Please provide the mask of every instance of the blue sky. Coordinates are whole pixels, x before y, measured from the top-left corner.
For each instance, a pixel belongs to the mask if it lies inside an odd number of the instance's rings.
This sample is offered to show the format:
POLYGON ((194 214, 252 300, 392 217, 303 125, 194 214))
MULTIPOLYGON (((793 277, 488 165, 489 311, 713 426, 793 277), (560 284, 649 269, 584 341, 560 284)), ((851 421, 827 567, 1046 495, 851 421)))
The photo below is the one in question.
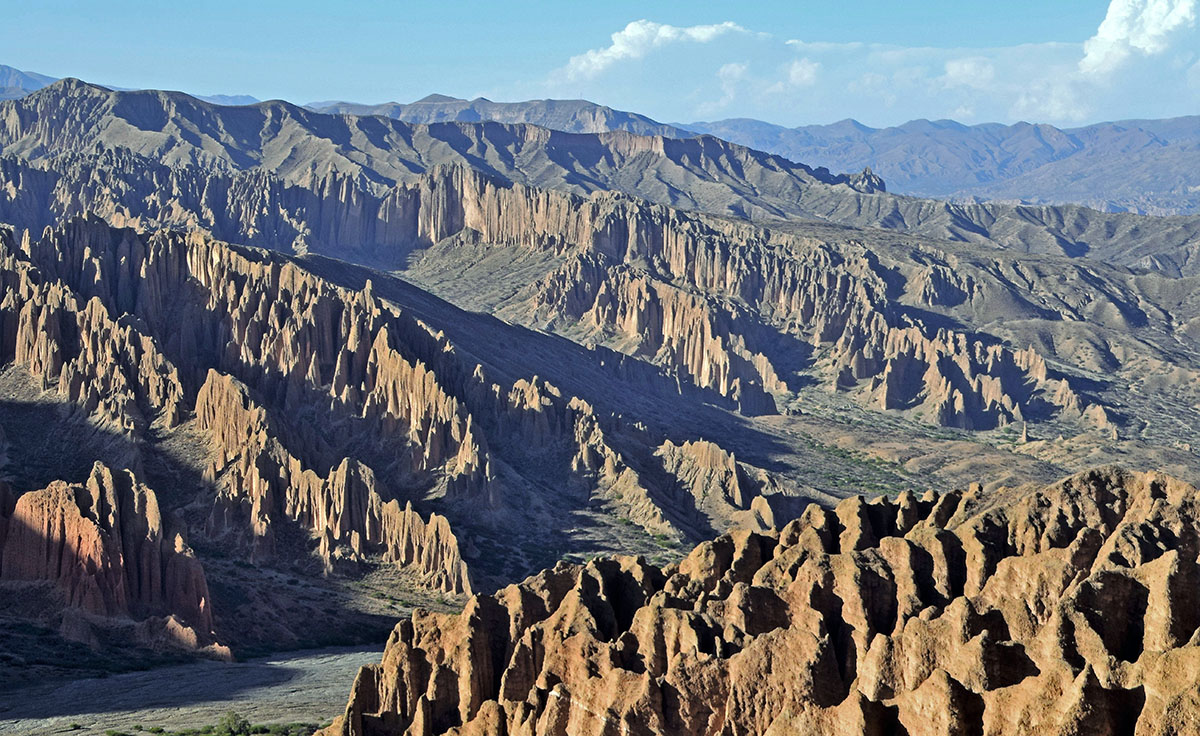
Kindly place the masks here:
POLYGON ((751 116, 788 125, 831 122, 851 116, 874 126, 918 118, 952 118, 967 122, 1026 120, 1067 124, 1133 117, 1162 117, 1200 113, 1200 36, 1197 32, 1198 0, 923 1, 787 2, 404 2, 216 1, 191 3, 66 1, 10 2, 9 23, 0 63, 55 76, 72 76, 125 87, 152 87, 292 100, 412 101, 432 92, 504 100, 577 96, 673 122, 751 116))

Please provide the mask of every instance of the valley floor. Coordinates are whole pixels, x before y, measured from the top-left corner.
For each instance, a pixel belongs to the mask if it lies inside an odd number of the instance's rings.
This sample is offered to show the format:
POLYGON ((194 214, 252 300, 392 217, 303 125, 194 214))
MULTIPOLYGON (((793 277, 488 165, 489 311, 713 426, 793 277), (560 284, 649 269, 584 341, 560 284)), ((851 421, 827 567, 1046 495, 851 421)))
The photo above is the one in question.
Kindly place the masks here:
POLYGON ((266 658, 233 663, 203 661, 124 674, 9 690, 0 694, 0 733, 29 736, 70 732, 82 736, 113 730, 130 733, 161 727, 168 732, 201 727, 218 722, 228 711, 235 711, 254 723, 328 723, 345 709, 346 683, 352 681, 360 666, 379 661, 382 647, 362 648, 333 648, 285 653, 266 658))

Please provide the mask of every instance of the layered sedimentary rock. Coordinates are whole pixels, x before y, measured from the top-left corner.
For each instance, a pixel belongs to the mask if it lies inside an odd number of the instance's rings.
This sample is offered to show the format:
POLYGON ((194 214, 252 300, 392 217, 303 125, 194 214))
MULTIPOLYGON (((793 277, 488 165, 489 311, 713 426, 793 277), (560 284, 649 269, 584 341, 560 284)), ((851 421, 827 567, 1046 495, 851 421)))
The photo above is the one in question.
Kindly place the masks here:
MULTIPOLYGON (((164 232, 142 235, 86 218, 6 246, 5 316, 8 355, 101 424, 112 425, 136 440, 154 423, 160 432, 193 426, 210 437, 204 479, 217 493, 196 500, 211 509, 200 532, 213 539, 233 535, 232 548, 260 561, 288 559, 297 550, 276 544, 283 530, 299 525, 329 572, 342 561, 380 560, 401 566, 435 589, 461 594, 472 590, 464 549, 448 518, 490 537, 497 524, 514 524, 519 535, 532 535, 529 482, 570 490, 566 502, 581 507, 602 502, 649 532, 699 540, 747 509, 699 486, 690 491, 712 498, 697 511, 677 506, 671 476, 647 471, 659 443, 537 376, 495 383, 484 366, 410 311, 376 297, 369 279, 360 290, 336 286, 287 257, 232 247, 199 235, 164 232)), ((591 352, 617 380, 642 380, 635 366, 591 352)), ((545 523, 555 525, 555 509, 543 509, 545 523)), ((503 563, 510 550, 487 561, 503 563)))
POLYGON ((323 478, 290 453, 271 430, 266 411, 257 405, 245 386, 233 378, 211 370, 196 399, 198 425, 213 435, 212 463, 206 473, 211 480, 220 482, 220 492, 212 512, 208 532, 216 537, 228 530, 252 529, 252 555, 264 559, 273 558, 276 529, 271 520, 282 515, 298 521, 320 540, 319 552, 330 570, 335 559, 362 560, 371 553, 417 571, 427 585, 456 594, 470 593, 470 581, 455 538, 446 519, 434 513, 426 521, 413 511, 411 502, 403 507, 394 499, 385 501, 377 489, 373 471, 361 463, 346 457, 323 478))
MULTIPOLYGON (((328 322, 312 316, 313 309, 340 320, 344 306, 326 298, 296 307, 293 318, 277 321, 288 312, 270 308, 269 265, 256 274, 252 268, 223 283, 219 251, 190 252, 182 240, 155 251, 133 234, 81 222, 73 230, 48 232, 45 241, 26 241, 5 253, 4 352, 103 424, 136 436, 158 417, 167 430, 183 420, 193 401, 221 453, 238 453, 242 467, 264 468, 268 437, 260 431, 261 447, 231 439, 247 429, 236 414, 213 409, 212 392, 196 388, 196 374, 180 376, 175 360, 196 371, 206 365, 235 366, 271 391, 285 407, 303 404, 303 380, 322 368, 329 372, 328 385, 355 395, 347 400, 380 423, 395 426, 402 417, 417 435, 402 466, 413 473, 456 459, 460 449, 456 436, 469 440, 464 453, 474 452, 465 418, 460 430, 441 428, 459 416, 452 398, 438 398, 436 385, 406 362, 398 366, 385 329, 367 330, 363 340, 333 339, 328 322), (407 381, 433 396, 394 393, 396 382, 407 381), (368 371, 381 380, 368 384, 379 389, 359 398, 368 371), (225 326, 214 311, 228 304, 225 326), (212 302, 196 299, 209 286, 212 302), (225 288, 236 286, 259 290, 251 294, 225 288), (176 318, 189 319, 184 330, 176 318), (226 354, 242 345, 241 354, 226 354)), ((331 528, 321 516, 328 508, 297 509, 298 500, 282 493, 278 507, 263 511, 247 530, 257 537, 282 513, 307 520, 326 559, 342 544, 351 555, 363 552, 361 544, 377 546, 385 559, 419 569, 434 586, 458 593, 469 589, 465 569, 445 518, 422 519, 410 508, 386 502, 356 479, 371 475, 348 460, 304 499, 310 505, 350 504, 331 528)), ((242 475, 226 481, 231 493, 252 497, 262 492, 242 475)), ((309 479, 297 458, 285 454, 281 466, 295 470, 297 485, 309 479)), ((320 458, 323 447, 316 432, 305 436, 304 449, 320 458)), ((368 311, 346 317, 355 336, 371 317, 368 311)))
MULTIPOLYGON (((265 240, 278 231, 280 244, 308 242, 311 236, 360 234, 378 229, 371 213, 385 190, 443 165, 477 167, 517 183, 587 196, 602 191, 619 191, 648 201, 737 218, 818 220, 1041 253, 1099 256, 1124 265, 1147 265, 1172 273, 1195 273, 1195 240, 1200 227, 1198 218, 1157 219, 1097 212, 1080 207, 1017 207, 993 203, 956 204, 888 195, 874 174, 839 175, 706 136, 682 139, 635 135, 622 131, 572 135, 530 125, 466 122, 415 125, 369 116, 325 115, 277 101, 238 107, 218 107, 179 93, 152 91, 118 92, 66 78, 21 100, 0 102, 0 146, 7 156, 63 172, 0 188, 0 213, 6 200, 25 200, 11 210, 22 215, 58 208, 58 214, 81 214, 80 206, 102 214, 141 218, 154 212, 172 219, 227 220, 225 213, 282 227, 246 227, 246 233, 265 240), (124 172, 99 187, 91 174, 75 174, 64 158, 113 153, 150 158, 159 187, 130 183, 124 172), (289 217, 270 207, 254 209, 269 202, 267 178, 306 190, 305 200, 316 207, 292 209, 289 217), (197 169, 232 175, 224 182, 198 183, 197 169), (246 172, 258 172, 234 185, 236 196, 227 197, 228 182, 246 172), (57 189, 51 198, 35 205, 30 199, 57 189), (77 180, 59 187, 55 181, 61 174, 77 180), (168 185, 168 178, 185 180, 182 189, 168 185), (165 169, 193 170, 177 177, 165 169)), ((348 238, 336 242, 345 248, 380 239, 348 238)), ((1 213, 0 219, 30 227, 50 222, 29 222, 1 213)))
POLYGON ((396 627, 380 665, 366 666, 356 679, 345 716, 328 734, 425 734, 990 733, 1178 733, 1200 726, 1197 673, 1200 662, 1200 625, 1194 591, 1200 570, 1200 491, 1166 476, 1107 468, 1073 476, 1053 485, 984 494, 979 490, 844 501, 832 510, 815 506, 777 533, 737 532, 700 545, 678 565, 661 570, 634 558, 597 560, 585 566, 562 565, 490 596, 475 597, 458 615, 418 613, 396 627))
MULTIPOLYGON (((697 385, 727 397, 748 414, 772 413, 776 406, 769 394, 784 391, 798 351, 780 347, 779 331, 816 346, 833 345, 834 383, 843 387, 869 378, 871 401, 883 408, 917 409, 935 423, 972 428, 1023 419, 1035 391, 1045 395, 1038 403, 1073 406, 1080 401, 1068 385, 1061 391, 1035 379, 1003 347, 987 345, 945 329, 932 330, 912 322, 887 302, 887 286, 869 258, 860 252, 841 253, 744 225, 702 218, 610 195, 586 200, 554 192, 503 184, 465 168, 441 168, 411 185, 396 186, 378 211, 351 220, 388 225, 388 233, 362 232, 359 242, 373 244, 359 258, 393 260, 408 251, 466 233, 491 245, 576 253, 536 285, 528 298, 545 317, 614 334, 625 350, 677 370, 697 385), (649 271, 628 266, 649 260, 649 271)), ((248 226, 256 232, 280 232, 269 223, 248 226)), ((235 233, 250 242, 257 242, 245 232, 235 233)), ((942 294, 930 285, 931 299, 942 294)))
POLYGON ((140 431, 157 418, 169 428, 181 419, 182 388, 176 369, 167 361, 153 341, 134 324, 121 323, 100 300, 84 298, 61 283, 43 281, 37 271, 9 250, 3 257, 4 293, 0 300, 3 330, 0 334, 0 352, 40 379, 44 387, 54 387, 88 412, 94 414, 106 425, 127 433, 140 431))
POLYGON ((156 494, 126 470, 113 470, 97 462, 86 482, 75 484, 58 481, 46 488, 22 494, 16 501, 0 541, 0 581, 50 582, 62 591, 66 605, 102 617, 174 616, 193 631, 190 635, 203 645, 213 641, 213 612, 204 570, 186 543, 177 523, 164 519, 156 494))
POLYGON ((680 372, 684 379, 715 392, 751 416, 777 411, 776 396, 796 383, 793 374, 809 349, 833 349, 824 370, 832 387, 856 388, 868 406, 911 411, 936 424, 980 430, 1059 412, 1107 430, 1111 414, 1061 376, 1037 380, 1004 345, 919 317, 893 303, 896 277, 908 278, 904 288, 919 304, 949 309, 969 298, 973 284, 954 284, 954 272, 942 267, 884 266, 871 256, 871 246, 815 249, 811 239, 791 238, 741 222, 707 217, 608 192, 581 196, 517 176, 513 182, 466 167, 459 159, 420 160, 410 172, 365 180, 355 164, 301 177, 210 162, 169 165, 120 149, 105 149, 47 161, 5 159, 1 167, 10 181, 7 205, 0 196, 0 218, 38 227, 66 215, 93 212, 118 225, 171 226, 212 233, 219 238, 282 250, 316 252, 370 264, 403 265, 417 252, 450 238, 502 248, 528 249, 561 260, 509 314, 538 314, 566 332, 581 326, 624 351, 680 372))

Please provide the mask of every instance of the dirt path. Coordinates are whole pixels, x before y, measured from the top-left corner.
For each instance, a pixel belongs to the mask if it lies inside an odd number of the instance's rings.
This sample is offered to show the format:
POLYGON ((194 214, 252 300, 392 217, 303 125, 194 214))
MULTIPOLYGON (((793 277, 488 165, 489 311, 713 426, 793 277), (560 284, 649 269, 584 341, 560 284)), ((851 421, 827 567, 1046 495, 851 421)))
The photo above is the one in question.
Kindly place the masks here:
POLYGON ((237 663, 199 662, 95 679, 87 679, 0 692, 0 733, 30 735, 71 733, 80 736, 102 734, 109 728, 134 733, 134 726, 162 727, 169 731, 213 724, 229 710, 236 710, 253 723, 294 722, 327 723, 342 711, 359 666, 380 660, 382 647, 377 649, 343 648, 294 652, 237 663))

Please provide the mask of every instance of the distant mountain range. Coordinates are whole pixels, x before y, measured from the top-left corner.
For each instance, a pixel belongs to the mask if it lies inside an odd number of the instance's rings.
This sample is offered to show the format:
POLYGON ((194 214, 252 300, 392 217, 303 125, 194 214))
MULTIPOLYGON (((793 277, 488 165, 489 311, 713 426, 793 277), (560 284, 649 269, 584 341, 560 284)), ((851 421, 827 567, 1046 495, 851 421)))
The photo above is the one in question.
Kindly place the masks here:
POLYGON ((0 99, 18 99, 33 91, 37 90, 54 82, 55 78, 35 73, 22 71, 8 66, 0 65, 0 99))
POLYGON ((859 171, 868 167, 883 179, 891 192, 959 201, 995 201, 1036 204, 1080 204, 1103 211, 1164 215, 1200 213, 1200 116, 1163 120, 1119 121, 1069 129, 1032 123, 964 125, 950 120, 915 120, 896 127, 872 128, 853 120, 791 128, 751 119, 664 124, 647 117, 580 100, 542 100, 506 103, 431 95, 416 102, 370 105, 342 102, 310 103, 307 107, 319 112, 381 115, 413 123, 494 121, 531 124, 569 132, 586 133, 622 130, 642 135, 680 137, 707 134, 815 167, 825 167, 833 171, 859 171))
MULTIPOLYGON (((874 173, 836 174, 707 135, 684 138, 639 135, 622 130, 594 133, 565 133, 526 123, 466 122, 412 123, 380 116, 320 113, 279 100, 242 107, 215 106, 183 93, 151 90, 121 92, 67 78, 19 100, 0 103, 0 115, 45 121, 47 128, 0 128, 0 163, 13 158, 76 169, 64 156, 123 151, 173 167, 201 166, 223 171, 270 171, 287 186, 333 186, 332 180, 348 180, 377 197, 398 184, 409 184, 440 166, 467 166, 508 182, 587 197, 602 192, 616 192, 680 209, 757 221, 806 220, 857 228, 880 228, 896 232, 1035 253, 1092 257, 1120 265, 1151 269, 1173 275, 1200 275, 1200 218, 1179 217, 1159 218, 1103 212, 1077 206, 1016 206, 1005 204, 955 204, 888 193, 874 173)), ((289 247, 291 227, 259 225, 254 226, 267 247, 289 247), (269 240, 273 233, 288 242, 269 240)), ((51 220, 19 223, 38 230, 51 220)))
MULTIPOLYGON (((1101 211, 1161 215, 1200 214, 1200 116, 1161 120, 1129 120, 1065 129, 1033 123, 964 125, 950 120, 915 120, 896 127, 872 128, 853 120, 791 128, 751 119, 666 124, 637 113, 617 110, 583 100, 536 100, 506 103, 480 98, 467 100, 435 93, 412 103, 391 102, 373 105, 341 101, 311 102, 303 107, 326 114, 378 115, 412 123, 492 121, 509 124, 527 124, 572 133, 630 132, 638 135, 683 138, 704 134, 834 172, 872 169, 893 193, 966 202, 990 201, 1033 204, 1079 204, 1101 211)), ((0 99, 16 99, 57 80, 51 77, 0 65, 0 99)), ((219 105, 250 105, 259 101, 248 95, 195 95, 199 99, 219 105)))
POLYGON ((920 196, 964 200, 1016 201, 1041 204, 1076 203, 1106 211, 1125 211, 1158 214, 1200 213, 1200 115, 1166 120, 1128 120, 1068 129, 1022 123, 1007 126, 993 123, 969 126, 948 120, 920 120, 878 130, 849 119, 829 125, 787 128, 756 120, 736 119, 685 125, 688 129, 833 170, 856 170, 868 166, 884 179, 892 191, 920 196))
MULTIPOLYGON (((10 66, 0 65, 0 100, 20 99, 32 92, 59 81, 59 78, 32 72, 22 71, 10 66)), ((253 104, 259 102, 257 98, 247 95, 193 95, 197 98, 214 104, 232 106, 253 104)), ((121 90, 125 89, 106 84, 111 89, 121 90)))

